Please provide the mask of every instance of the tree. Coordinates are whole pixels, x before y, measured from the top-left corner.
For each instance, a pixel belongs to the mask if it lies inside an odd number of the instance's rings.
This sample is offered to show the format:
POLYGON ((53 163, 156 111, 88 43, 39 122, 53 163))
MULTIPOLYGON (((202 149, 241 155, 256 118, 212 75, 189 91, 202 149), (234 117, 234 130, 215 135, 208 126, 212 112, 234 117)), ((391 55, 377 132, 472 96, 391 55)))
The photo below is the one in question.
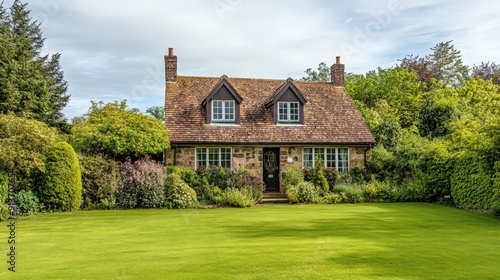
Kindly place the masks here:
POLYGON ((28 177, 37 172, 43 172, 45 169, 45 162, 46 156, 56 139, 56 133, 55 129, 49 127, 44 123, 38 121, 21 118, 11 115, 4 115, 0 114, 0 168, 8 172, 12 185, 17 187, 18 180, 28 177))
POLYGON ((147 113, 154 118, 160 121, 165 121, 165 110, 163 106, 153 106, 146 109, 146 113, 147 113))
POLYGON ((164 124, 149 116, 143 115, 136 109, 129 109, 125 100, 120 103, 116 101, 111 103, 96 102, 92 101, 91 106, 88 113, 81 117, 75 118, 73 122, 71 141, 74 147, 79 151, 87 153, 101 153, 117 160, 123 160, 129 157, 139 158, 162 153, 169 148, 169 144, 168 137, 169 133, 164 124))
POLYGON ((64 79, 64 75, 59 63, 60 54, 41 56, 44 40, 40 27, 40 23, 31 19, 27 4, 23 4, 18 0, 13 3, 9 14, 0 4, 0 40, 1 44, 0 61, 0 114, 12 113, 20 116, 32 118, 46 123, 50 126, 58 128, 63 131, 68 131, 68 126, 63 117, 62 110, 70 100, 67 94, 67 83, 64 79))
POLYGON ((301 78, 302 81, 310 81, 325 82, 329 82, 331 78, 330 71, 329 67, 327 66, 325 62, 321 62, 318 66, 317 71, 313 70, 309 68, 304 72, 308 75, 306 76, 301 78))
POLYGON ((434 52, 426 57, 431 63, 431 68, 437 80, 444 83, 446 85, 456 85, 456 84, 461 76, 462 75, 468 72, 468 68, 462 63, 462 59, 461 52, 455 48, 452 44, 452 40, 445 42, 441 42, 432 48, 430 49, 434 52))
POLYGON ((492 79, 493 83, 500 86, 500 65, 496 64, 495 62, 491 62, 491 64, 488 60, 488 62, 482 62, 481 65, 477 65, 479 66, 474 65, 472 69, 472 76, 474 77, 478 77, 484 80, 487 80, 492 79))
POLYGON ((40 202, 44 204, 44 208, 51 211, 69 211, 78 210, 81 204, 82 188, 81 171, 77 156, 73 148, 67 142, 57 142, 51 149, 46 159, 46 170, 41 177, 42 179, 37 190, 37 195, 40 200, 40 202))
POLYGON ((434 79, 446 86, 457 86, 461 78, 467 77, 468 69, 465 65, 463 65, 461 53, 460 51, 455 49, 451 41, 441 42, 430 49, 434 52, 422 58, 418 56, 410 55, 400 60, 400 64, 396 67, 401 68, 405 68, 418 74, 419 80, 426 83, 427 89, 431 88, 434 79))

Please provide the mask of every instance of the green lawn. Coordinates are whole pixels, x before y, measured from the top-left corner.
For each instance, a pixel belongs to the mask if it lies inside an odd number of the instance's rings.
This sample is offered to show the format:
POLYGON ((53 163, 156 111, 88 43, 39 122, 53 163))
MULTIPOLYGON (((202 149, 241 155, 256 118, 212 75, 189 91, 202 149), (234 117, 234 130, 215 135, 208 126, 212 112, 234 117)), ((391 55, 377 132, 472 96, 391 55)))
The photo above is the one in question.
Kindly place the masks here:
POLYGON ((321 205, 276 205, 256 207, 247 209, 164 210, 98 211, 46 214, 16 221, 16 273, 7 271, 8 235, 6 223, 1 223, 0 236, 0 279, 500 279, 500 219, 488 215, 435 205, 415 203, 391 204, 321 205))

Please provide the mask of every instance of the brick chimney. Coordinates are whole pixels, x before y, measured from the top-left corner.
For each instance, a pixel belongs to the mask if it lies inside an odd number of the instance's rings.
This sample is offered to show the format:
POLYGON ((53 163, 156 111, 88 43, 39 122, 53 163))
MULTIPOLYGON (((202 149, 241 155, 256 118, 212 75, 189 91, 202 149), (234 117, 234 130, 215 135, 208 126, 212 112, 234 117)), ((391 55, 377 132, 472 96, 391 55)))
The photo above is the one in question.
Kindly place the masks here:
POLYGON ((166 82, 176 82, 177 78, 177 56, 174 55, 174 49, 169 47, 169 51, 168 55, 169 56, 165 55, 165 70, 166 82))
POLYGON ((345 65, 340 63, 340 56, 336 56, 336 63, 332 65, 331 70, 331 81, 334 86, 338 86, 343 87, 344 85, 344 79, 345 65))

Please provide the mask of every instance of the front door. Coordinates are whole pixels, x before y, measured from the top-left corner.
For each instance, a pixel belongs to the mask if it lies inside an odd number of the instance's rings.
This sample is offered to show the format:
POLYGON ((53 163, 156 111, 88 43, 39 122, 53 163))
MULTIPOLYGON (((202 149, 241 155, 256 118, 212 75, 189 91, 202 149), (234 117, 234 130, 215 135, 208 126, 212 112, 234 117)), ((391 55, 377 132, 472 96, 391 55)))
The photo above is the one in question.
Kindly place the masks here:
POLYGON ((270 192, 275 191, 279 191, 279 158, 280 148, 263 148, 263 180, 266 186, 266 191, 270 192))

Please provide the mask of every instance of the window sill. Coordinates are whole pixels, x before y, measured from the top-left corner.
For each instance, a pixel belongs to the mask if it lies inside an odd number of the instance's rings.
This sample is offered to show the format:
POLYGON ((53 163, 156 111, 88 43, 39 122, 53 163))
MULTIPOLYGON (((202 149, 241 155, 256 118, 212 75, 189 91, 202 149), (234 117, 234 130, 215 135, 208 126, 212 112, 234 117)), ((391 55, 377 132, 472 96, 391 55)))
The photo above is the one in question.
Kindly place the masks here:
POLYGON ((211 123, 207 125, 216 126, 240 126, 240 124, 234 123, 229 123, 231 122, 226 123, 222 123, 223 122, 219 123, 211 123))
POLYGON ((277 123, 276 126, 304 126, 304 124, 298 123, 286 123, 280 122, 282 123, 277 123))

